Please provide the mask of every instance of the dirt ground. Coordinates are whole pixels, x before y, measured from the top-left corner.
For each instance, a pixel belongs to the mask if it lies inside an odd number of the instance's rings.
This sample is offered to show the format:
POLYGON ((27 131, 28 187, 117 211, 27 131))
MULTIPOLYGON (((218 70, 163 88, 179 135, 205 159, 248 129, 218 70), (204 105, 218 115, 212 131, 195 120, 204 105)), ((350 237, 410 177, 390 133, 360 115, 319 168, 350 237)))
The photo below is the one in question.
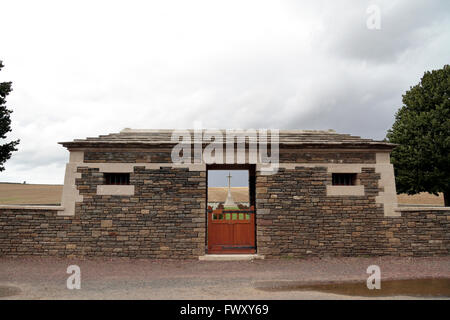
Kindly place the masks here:
MULTIPOLYGON (((0 295, 3 289, 3 299, 239 299, 364 299, 364 297, 356 297, 311 291, 272 291, 260 290, 270 283, 296 283, 356 281, 364 284, 369 276, 366 272, 368 265, 378 265, 381 270, 381 281, 392 279, 450 278, 450 257, 418 258, 399 258, 389 257, 367 258, 345 258, 233 261, 222 262, 214 261, 195 261, 108 259, 84 259, 32 258, 12 258, 2 257, 0 261, 0 295), (69 265, 79 265, 81 272, 81 289, 67 290, 66 281, 69 276, 66 272, 69 265)), ((406 296, 381 297, 381 299, 412 299, 406 296)))

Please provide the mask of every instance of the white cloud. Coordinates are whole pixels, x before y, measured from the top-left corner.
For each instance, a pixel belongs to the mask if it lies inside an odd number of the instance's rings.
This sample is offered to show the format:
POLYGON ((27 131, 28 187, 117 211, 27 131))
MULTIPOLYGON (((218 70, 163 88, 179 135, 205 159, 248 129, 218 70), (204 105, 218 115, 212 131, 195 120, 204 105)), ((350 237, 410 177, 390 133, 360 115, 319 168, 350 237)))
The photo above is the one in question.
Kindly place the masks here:
POLYGON ((13 81, 13 91, 8 98, 8 105, 14 110, 12 138, 21 138, 20 148, 6 164, 6 170, 0 174, 0 181, 17 181, 62 183, 68 153, 57 142, 120 131, 124 127, 141 128, 173 128, 192 127, 195 120, 201 120, 206 127, 254 127, 328 129, 381 139, 393 121, 394 112, 401 106, 401 94, 419 80, 425 70, 440 68, 448 61, 450 37, 450 11, 446 1, 309 1, 206 1, 71 1, 2 1, 0 56, 6 66, 0 74, 0 81, 13 81), (366 30, 367 6, 373 3, 381 6, 382 30, 366 30))

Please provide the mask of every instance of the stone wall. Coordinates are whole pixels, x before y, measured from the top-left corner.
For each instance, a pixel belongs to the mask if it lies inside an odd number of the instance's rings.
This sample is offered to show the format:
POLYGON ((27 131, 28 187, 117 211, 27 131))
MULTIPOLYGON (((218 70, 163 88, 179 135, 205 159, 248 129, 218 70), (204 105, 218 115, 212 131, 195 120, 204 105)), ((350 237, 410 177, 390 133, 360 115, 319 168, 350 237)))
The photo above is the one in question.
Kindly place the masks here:
POLYGON ((44 255, 67 256, 118 256, 142 258, 195 258, 205 253, 205 221, 206 173, 179 168, 146 169, 142 167, 136 167, 130 177, 130 183, 135 185, 135 196, 108 196, 96 194, 96 186, 103 183, 103 175, 95 168, 80 167, 81 178, 76 181, 78 188, 84 199, 82 203, 77 203, 75 217, 57 216, 56 210, 0 209, 0 255, 44 255))
MULTIPOLYGON (((450 255, 450 209, 446 211, 425 211, 418 209, 414 211, 403 211, 401 217, 386 218, 376 217, 367 220, 347 213, 339 215, 342 220, 338 221, 324 216, 313 223, 309 215, 300 218, 278 217, 272 223, 258 215, 258 239, 258 253, 270 258, 321 256, 377 256, 381 255, 402 256, 425 256, 450 255), (279 225, 279 221, 283 221, 287 224, 277 230, 272 225, 279 225), (367 223, 375 223, 371 227, 367 223)), ((149 227, 151 220, 143 216, 133 216, 128 219, 121 218, 117 215, 110 215, 104 219, 99 218, 89 221, 78 216, 72 217, 56 216, 56 210, 9 209, 1 208, 0 213, 0 256, 108 256, 124 256, 134 258, 196 258, 204 253, 204 225, 198 224, 199 234, 186 240, 185 236, 186 228, 179 228, 179 235, 171 245, 166 246, 153 237, 149 227), (185 242, 183 247, 176 248, 181 242, 185 242)))
MULTIPOLYGON (((347 152, 343 151, 337 152, 323 152, 305 151, 301 149, 288 149, 284 150, 282 149, 279 154, 280 163, 355 163, 372 164, 376 163, 376 152, 347 152)), ((172 149, 160 149, 162 150, 144 151, 84 151, 84 162, 89 163, 172 163, 171 154, 172 149)), ((191 149, 191 158, 194 162, 194 153, 191 149)), ((226 148, 224 148, 222 153, 226 154, 226 148)))
POLYGON ((299 167, 291 170, 280 168, 278 174, 266 176, 258 175, 256 180, 257 232, 257 241, 258 253, 270 258, 320 256, 376 256, 383 255, 406 256, 450 255, 450 209, 442 211, 404 211, 401 217, 385 217, 382 206, 374 201, 379 191, 378 184, 379 174, 375 173, 374 168, 363 168, 359 178, 365 190, 364 196, 326 196, 326 185, 331 184, 331 176, 325 167, 299 167))
MULTIPOLYGON (((77 172, 81 177, 74 180, 82 202, 76 202, 75 216, 59 216, 56 209, 16 208, 0 208, 0 255, 107 256, 118 256, 142 258, 196 258, 205 253, 206 231, 206 172, 170 167, 153 168, 136 166, 130 174, 130 184, 134 186, 134 195, 98 195, 97 186, 103 184, 103 173, 91 163, 148 163, 167 162, 168 153, 162 150, 147 152, 123 152, 117 151, 85 152, 81 162, 76 162, 77 172)), ((321 256, 373 256, 384 255, 407 256, 450 255, 450 209, 430 211, 404 211, 400 217, 386 217, 382 203, 376 201, 383 189, 380 185, 380 175, 373 166, 376 161, 375 153, 329 153, 325 152, 301 153, 291 150, 280 155, 286 162, 297 161, 312 164, 323 163, 323 166, 306 165, 288 169, 280 167, 277 174, 266 176, 256 173, 256 194, 257 252, 269 258, 321 256), (327 196, 327 185, 331 185, 331 174, 326 166, 330 163, 353 165, 354 163, 363 164, 358 176, 359 183, 364 187, 364 195, 327 196)))
POLYGON ((171 150, 161 150, 157 151, 106 151, 84 152, 84 162, 89 163, 150 163, 148 162, 157 163, 171 163, 171 150))
POLYGON ((280 163, 356 163, 360 164, 361 163, 366 164, 370 163, 372 164, 376 163, 376 153, 372 152, 347 152, 343 151, 335 152, 319 152, 305 151, 300 149, 295 151, 296 150, 280 150, 280 163))
POLYGON ((85 232, 80 232, 81 226, 77 218, 57 216, 57 211, 49 209, 44 210, 19 208, 14 209, 4 208, 0 209, 0 255, 14 255, 12 256, 27 255, 45 256, 49 255, 68 256, 75 252, 73 245, 76 245, 81 239, 85 239, 85 232))

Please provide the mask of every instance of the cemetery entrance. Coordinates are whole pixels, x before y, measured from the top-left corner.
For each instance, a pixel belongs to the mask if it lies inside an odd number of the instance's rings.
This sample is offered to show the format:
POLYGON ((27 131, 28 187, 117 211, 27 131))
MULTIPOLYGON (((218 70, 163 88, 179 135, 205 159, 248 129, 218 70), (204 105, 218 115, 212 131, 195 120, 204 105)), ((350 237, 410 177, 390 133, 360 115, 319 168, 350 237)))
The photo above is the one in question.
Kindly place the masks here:
MULTIPOLYGON (((207 240, 206 238, 207 252, 210 254, 228 254, 232 253, 236 254, 243 253, 247 254, 256 252, 256 221, 255 198, 255 165, 212 165, 208 167, 208 184, 210 184, 211 177, 210 170, 222 170, 227 174, 228 186, 226 195, 221 202, 212 204, 208 198, 207 213, 207 240), (248 172, 248 182, 247 186, 248 198, 247 202, 238 202, 232 194, 231 180, 232 176, 227 173, 231 170, 244 170, 248 172)), ((242 193, 242 186, 239 191, 242 193)))

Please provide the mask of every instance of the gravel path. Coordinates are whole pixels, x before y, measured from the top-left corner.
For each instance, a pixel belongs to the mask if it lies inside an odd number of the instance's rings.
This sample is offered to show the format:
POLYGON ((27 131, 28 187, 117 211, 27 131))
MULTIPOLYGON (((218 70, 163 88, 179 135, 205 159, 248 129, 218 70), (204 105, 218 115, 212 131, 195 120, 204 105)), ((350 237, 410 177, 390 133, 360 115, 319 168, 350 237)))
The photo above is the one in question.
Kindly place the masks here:
POLYGON ((450 278, 450 257, 418 258, 396 258, 392 257, 370 258, 343 258, 237 261, 218 262, 212 261, 135 260, 125 259, 68 259, 46 258, 10 258, 2 257, 0 261, 0 287, 5 292, 14 292, 15 294, 2 299, 354 299, 354 297, 309 291, 287 291, 275 292, 257 289, 268 283, 288 281, 305 282, 366 281, 367 277, 366 270, 369 265, 378 265, 381 269, 382 281, 390 279, 435 278, 441 277, 450 278), (69 276, 66 272, 68 265, 78 265, 81 270, 81 290, 67 290, 66 281, 69 276))

